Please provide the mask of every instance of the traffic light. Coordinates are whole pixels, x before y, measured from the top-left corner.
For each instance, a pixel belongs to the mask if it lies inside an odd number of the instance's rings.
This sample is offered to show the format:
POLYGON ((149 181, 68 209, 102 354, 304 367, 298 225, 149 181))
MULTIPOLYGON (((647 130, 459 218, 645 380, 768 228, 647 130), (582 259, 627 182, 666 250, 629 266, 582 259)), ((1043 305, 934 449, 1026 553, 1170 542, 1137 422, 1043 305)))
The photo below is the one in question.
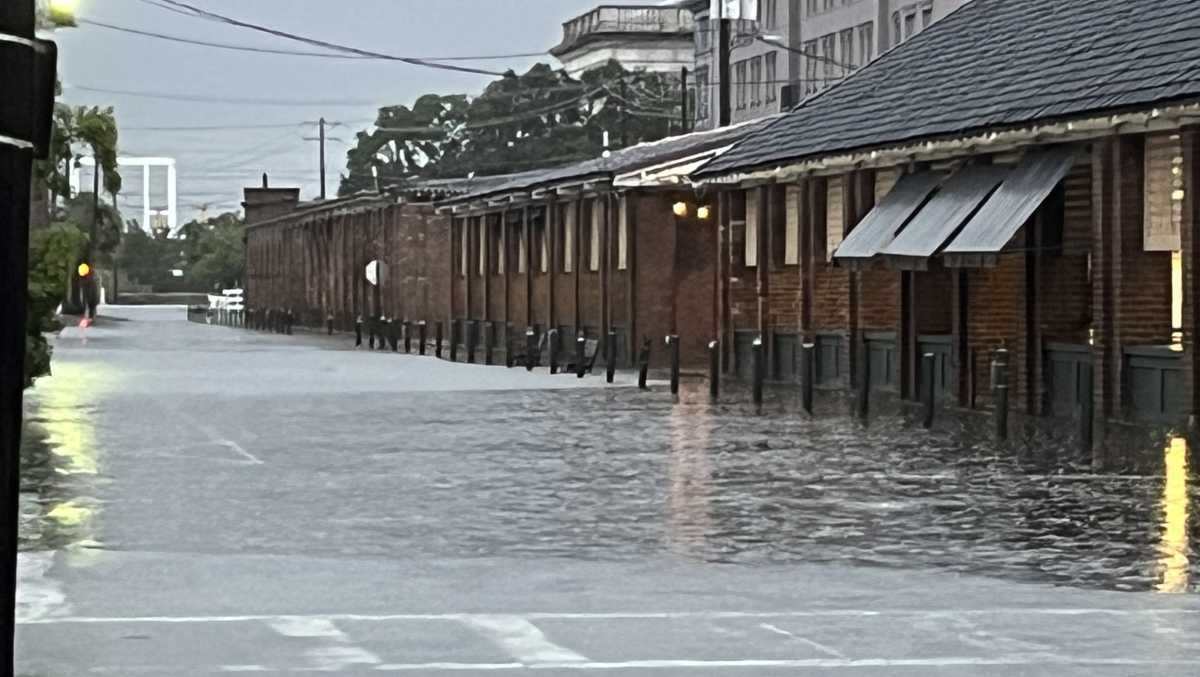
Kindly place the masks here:
POLYGON ((80 279, 90 279, 93 272, 92 268, 88 262, 82 262, 78 265, 77 272, 80 279))

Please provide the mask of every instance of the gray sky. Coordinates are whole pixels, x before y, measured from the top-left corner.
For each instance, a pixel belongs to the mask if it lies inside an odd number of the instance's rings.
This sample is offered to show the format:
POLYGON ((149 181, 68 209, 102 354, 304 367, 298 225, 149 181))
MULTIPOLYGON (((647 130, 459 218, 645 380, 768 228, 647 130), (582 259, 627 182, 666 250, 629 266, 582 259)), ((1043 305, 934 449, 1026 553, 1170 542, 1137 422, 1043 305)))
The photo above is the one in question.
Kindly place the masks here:
MULTIPOLYGON (((329 135, 352 143, 355 132, 369 125, 380 105, 409 104, 422 93, 478 93, 492 78, 424 68, 396 62, 352 61, 236 52, 168 42, 87 25, 54 34, 61 48, 60 71, 65 87, 64 100, 72 104, 115 106, 121 133, 121 154, 176 157, 178 163, 181 223, 195 216, 202 205, 208 205, 210 214, 237 209, 241 187, 258 183, 263 170, 272 174, 272 185, 301 185, 305 199, 317 195, 317 145, 302 138, 315 136, 315 125, 301 124, 322 117, 347 124, 330 130, 329 135), (73 90, 73 86, 235 100, 240 102, 202 103, 73 90), (294 127, 255 130, 149 131, 138 127, 276 125, 294 127), (263 100, 285 101, 289 105, 266 105, 263 100)), ((524 53, 548 49, 561 39, 561 22, 600 4, 599 0, 190 0, 192 4, 241 19, 321 39, 403 56, 437 56, 524 53)), ((285 49, 310 49, 302 45, 243 29, 184 16, 135 0, 80 0, 79 16, 125 27, 203 40, 285 49)), ((141 174, 129 168, 121 201, 126 218, 141 218, 141 174)), ((346 143, 329 142, 329 193, 336 193, 338 172, 345 167, 346 143)), ((526 70, 538 59, 469 62, 489 70, 526 70)), ((165 205, 165 174, 154 181, 152 203, 165 205)), ((639 4, 634 0, 619 0, 604 4, 639 4)))

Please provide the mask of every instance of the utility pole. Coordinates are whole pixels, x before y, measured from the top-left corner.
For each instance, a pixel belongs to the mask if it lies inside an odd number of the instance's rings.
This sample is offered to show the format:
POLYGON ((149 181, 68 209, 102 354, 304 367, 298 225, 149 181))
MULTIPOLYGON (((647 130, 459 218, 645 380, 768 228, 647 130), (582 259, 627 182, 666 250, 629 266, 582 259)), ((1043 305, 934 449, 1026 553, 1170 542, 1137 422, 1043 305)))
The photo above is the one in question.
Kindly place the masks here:
POLYGON ((5 299, 0 308, 0 550, 0 676, 13 675, 20 476, 19 451, 22 421, 28 268, 28 251, 32 164, 35 152, 41 153, 48 134, 49 106, 39 95, 46 82, 45 64, 56 57, 52 43, 35 42, 35 0, 6 0, 0 4, 0 91, 5 93, 0 103, 0 298, 5 299))
POLYGON ((718 75, 718 94, 719 100, 718 127, 724 127, 730 125, 732 117, 731 96, 731 69, 730 65, 731 55, 732 20, 724 17, 724 2, 718 2, 718 26, 717 47, 718 61, 717 65, 718 75))
POLYGON ((628 131, 628 115, 627 110, 628 94, 627 83, 624 75, 622 75, 620 82, 621 100, 620 109, 620 121, 621 147, 625 148, 629 146, 628 131))
POLYGON ((326 132, 326 121, 324 117, 319 118, 320 170, 320 200, 326 200, 326 165, 325 154, 326 132))
POLYGON ((690 126, 688 106, 688 85, 689 73, 688 68, 685 66, 681 68, 681 132, 687 134, 690 130, 690 126))

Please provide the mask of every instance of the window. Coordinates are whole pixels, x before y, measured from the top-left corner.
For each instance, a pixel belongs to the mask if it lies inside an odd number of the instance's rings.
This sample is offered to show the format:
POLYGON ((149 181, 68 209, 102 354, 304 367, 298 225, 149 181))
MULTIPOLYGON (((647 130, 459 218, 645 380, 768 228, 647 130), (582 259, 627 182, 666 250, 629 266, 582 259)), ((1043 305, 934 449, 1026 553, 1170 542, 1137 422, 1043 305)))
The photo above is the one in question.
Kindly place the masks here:
POLYGON ((933 8, 932 3, 925 3, 921 8, 921 28, 923 29, 928 27, 933 21, 933 8))
POLYGON ((617 254, 617 270, 625 270, 628 268, 628 244, 629 228, 628 197, 622 194, 619 201, 618 211, 617 254))
POLYGON ((709 94, 711 89, 708 83, 709 77, 709 68, 705 66, 697 69, 695 73, 695 89, 697 93, 695 111, 695 120, 708 120, 710 113, 710 98, 709 94))
POLYGON ((478 248, 478 276, 483 277, 486 272, 487 244, 486 221, 486 217, 477 217, 477 224, 478 248))
POLYGON ((916 33, 916 20, 917 18, 915 10, 910 10, 905 13, 904 20, 904 41, 910 38, 916 33))
POLYGON ((460 219, 459 226, 460 252, 459 250, 460 264, 459 269, 461 277, 466 277, 468 273, 469 263, 469 254, 467 221, 460 219))
POLYGON ((814 15, 818 13, 818 0, 807 0, 805 8, 806 15, 814 15))
POLYGON ((562 251, 563 269, 564 274, 573 272, 574 237, 577 221, 576 204, 570 203, 565 206, 565 218, 562 223, 563 235, 561 239, 563 249, 562 251))
POLYGON ((766 102, 771 103, 776 101, 778 97, 777 72, 777 61, 778 53, 773 51, 769 53, 765 56, 765 72, 766 102))
POLYGON ((892 33, 890 42, 893 47, 901 42, 901 38, 902 34, 901 29, 901 15, 898 11, 892 13, 892 33))
POLYGON ((745 191, 745 233, 744 264, 746 268, 758 266, 759 216, 759 189, 753 188, 745 191))
POLYGON ((540 270, 543 274, 549 272, 550 265, 549 262, 549 245, 547 235, 547 230, 544 222, 539 222, 536 227, 535 232, 540 252, 540 270))
POLYGON ((836 47, 835 49, 836 38, 836 34, 830 34, 821 38, 821 54, 824 64, 823 71, 824 75, 822 85, 822 87, 837 79, 838 76, 835 64, 836 56, 836 47))
POLYGON ((1181 242, 1184 190, 1182 144, 1178 133, 1149 135, 1146 139, 1144 158, 1144 197, 1143 248, 1147 251, 1176 251, 1182 248, 1181 242))
POLYGON ((855 70, 854 61, 854 29, 847 29, 840 32, 840 66, 843 76, 849 72, 855 70))
POLYGON ((528 269, 528 249, 527 251, 528 242, 527 231, 529 227, 528 221, 518 226, 518 233, 517 244, 518 250, 516 258, 517 260, 517 274, 526 274, 528 269))
POLYGON ((786 188, 784 212, 785 216, 783 246, 783 265, 799 265, 799 219, 801 185, 790 185, 786 188))
POLYGON ((507 214, 502 214, 497 216, 495 225, 492 229, 492 249, 495 253, 494 260, 492 264, 494 274, 505 274, 508 256, 508 239, 507 214))
POLYGON ((754 57, 750 62, 750 102, 752 106, 757 107, 761 105, 762 101, 761 93, 763 88, 762 67, 763 65, 761 57, 754 57))
POLYGON ((805 69, 806 73, 804 87, 806 93, 811 93, 817 90, 818 71, 817 46, 816 41, 809 41, 804 44, 803 51, 805 55, 805 69))
POLYGON ((711 46, 711 22, 707 19, 697 20, 695 27, 696 52, 699 53, 707 52, 711 46))
POLYGON ((825 254, 827 260, 832 260, 832 255, 844 238, 843 182, 842 177, 837 176, 828 178, 826 189, 826 231, 825 254))
POLYGON ((737 88, 737 108, 742 109, 746 108, 747 96, 746 85, 747 87, 746 79, 747 65, 745 61, 737 63, 735 70, 734 80, 737 88))
POLYGON ((589 270, 593 272, 600 270, 601 248, 601 233, 603 226, 605 211, 603 201, 599 198, 592 200, 588 251, 589 257, 589 270))
POLYGON ((777 0, 758 0, 758 16, 760 24, 766 28, 772 28, 777 26, 777 0))
POLYGON ((870 23, 866 23, 858 27, 859 57, 857 61, 858 66, 865 66, 873 60, 874 56, 874 34, 873 36, 874 26, 870 23))

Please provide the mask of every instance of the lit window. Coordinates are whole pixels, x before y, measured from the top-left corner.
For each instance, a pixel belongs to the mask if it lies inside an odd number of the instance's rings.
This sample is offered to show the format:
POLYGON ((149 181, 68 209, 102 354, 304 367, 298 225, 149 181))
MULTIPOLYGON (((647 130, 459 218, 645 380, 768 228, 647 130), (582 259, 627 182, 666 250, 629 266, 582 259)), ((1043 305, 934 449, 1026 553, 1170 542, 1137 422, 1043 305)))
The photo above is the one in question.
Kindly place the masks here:
POLYGON ((759 215, 758 211, 759 197, 759 189, 747 189, 745 193, 745 237, 744 260, 745 267, 754 267, 758 266, 759 215))

